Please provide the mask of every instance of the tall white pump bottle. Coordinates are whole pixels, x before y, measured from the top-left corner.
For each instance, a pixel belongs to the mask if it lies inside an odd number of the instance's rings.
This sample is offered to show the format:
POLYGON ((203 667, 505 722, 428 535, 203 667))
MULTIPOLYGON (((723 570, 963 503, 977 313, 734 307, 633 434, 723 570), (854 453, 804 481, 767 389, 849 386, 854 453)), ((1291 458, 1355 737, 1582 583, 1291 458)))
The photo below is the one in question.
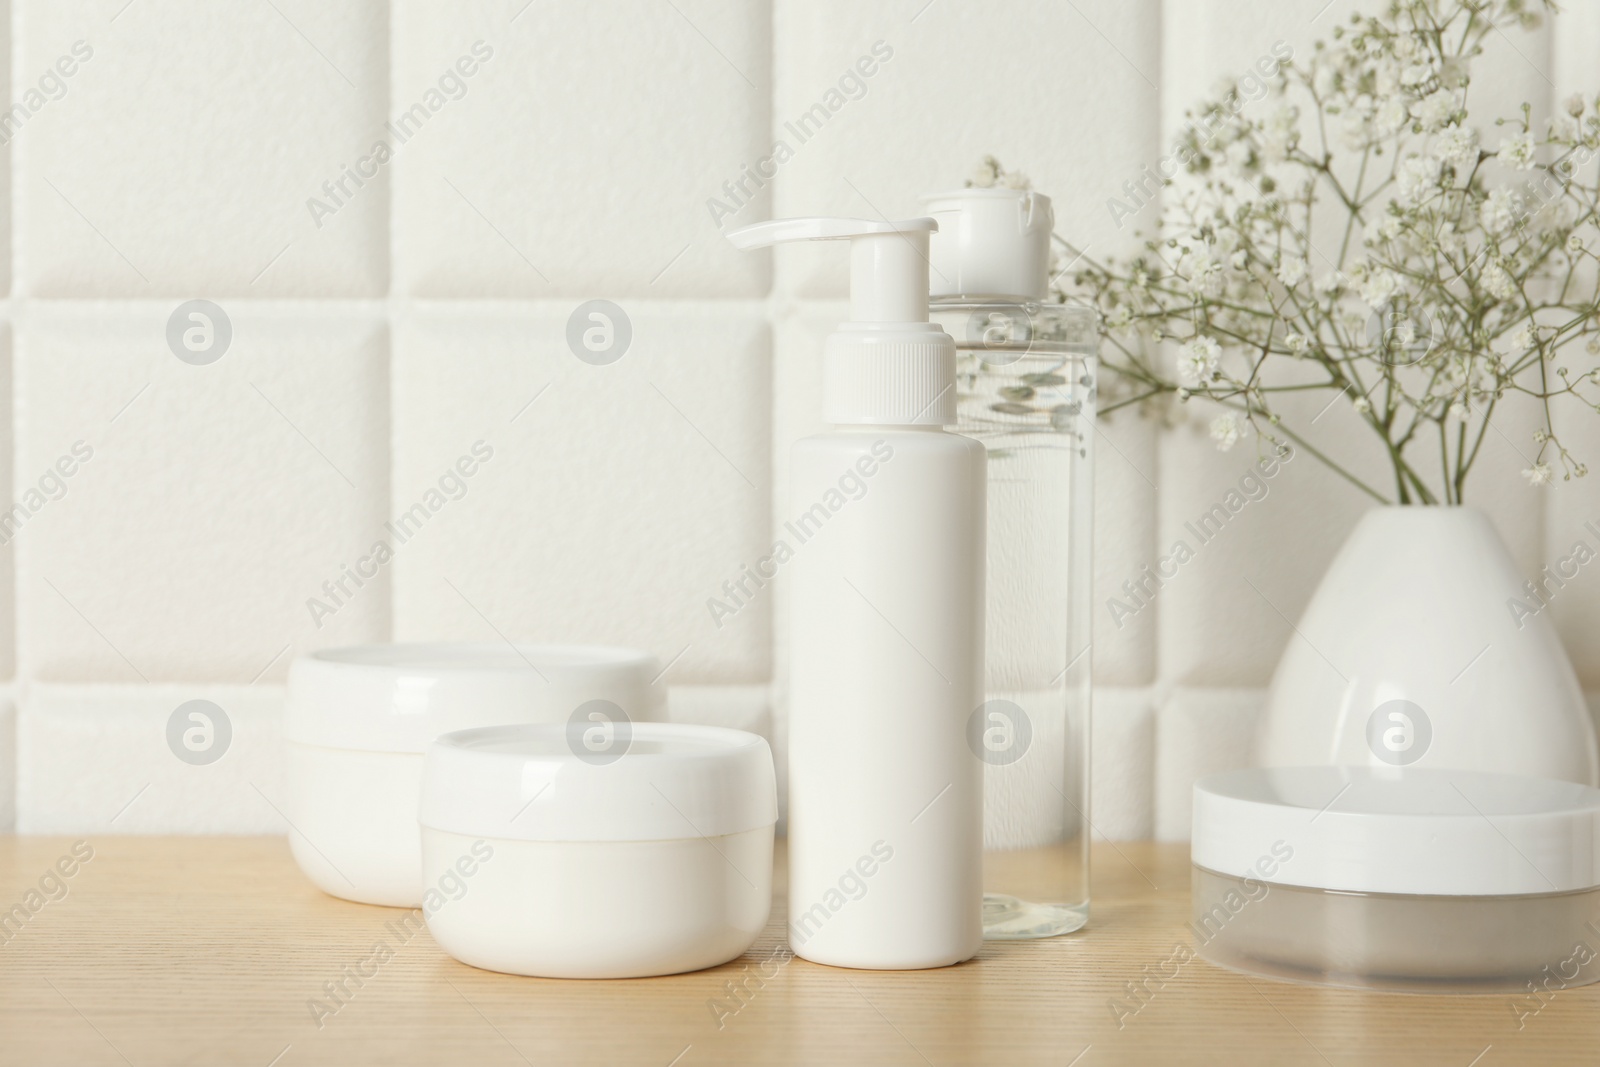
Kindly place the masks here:
POLYGON ((824 417, 834 430, 802 440, 794 448, 787 520, 776 533, 792 554, 780 557, 791 581, 789 732, 789 940, 794 953, 814 962, 854 968, 907 969, 952 965, 975 955, 981 945, 983 764, 968 742, 969 724, 982 701, 984 620, 986 461, 981 444, 945 430, 956 418, 955 345, 950 335, 928 321, 929 236, 938 226, 931 217, 898 222, 809 218, 771 221, 732 232, 729 239, 742 250, 797 240, 848 239, 851 243, 851 319, 828 337, 824 355, 824 417))

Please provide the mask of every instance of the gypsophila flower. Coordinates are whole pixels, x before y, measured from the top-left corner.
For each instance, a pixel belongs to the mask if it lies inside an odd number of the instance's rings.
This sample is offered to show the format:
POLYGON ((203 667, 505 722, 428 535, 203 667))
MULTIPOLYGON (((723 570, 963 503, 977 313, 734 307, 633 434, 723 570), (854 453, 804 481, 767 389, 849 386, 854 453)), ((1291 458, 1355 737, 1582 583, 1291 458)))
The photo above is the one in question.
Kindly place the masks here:
POLYGON ((1360 284, 1359 294, 1363 302, 1373 309, 1378 310, 1387 305, 1398 287, 1398 278, 1390 271, 1380 269, 1368 271, 1360 284))
POLYGON ((1397 169, 1396 178, 1400 200, 1403 204, 1415 206, 1429 199, 1439 187, 1441 164, 1439 159, 1431 156, 1414 156, 1402 162, 1397 169))
MULTIPOLYGON (((1346 14, 1323 40, 1258 85, 1228 84, 1189 110, 1177 157, 1190 176, 1161 197, 1156 228, 1131 263, 1106 265, 1088 257, 1050 296, 1094 303, 1108 329, 1101 350, 1102 413, 1133 403, 1170 421, 1199 416, 1180 402, 1199 395, 1224 404, 1200 420, 1223 450, 1270 426, 1271 441, 1293 440, 1325 403, 1275 410, 1278 392, 1334 390, 1358 415, 1342 427, 1348 434, 1377 434, 1382 468, 1355 460, 1329 422, 1317 456, 1373 497, 1400 503, 1459 504, 1476 459, 1494 454, 1506 413, 1527 411, 1541 435, 1525 475, 1533 485, 1579 476, 1586 468, 1554 430, 1558 402, 1600 415, 1600 273, 1587 264, 1600 244, 1600 98, 1592 89, 1540 109, 1476 89, 1475 58, 1503 44, 1555 0, 1391 0, 1346 14), (1485 153, 1485 119, 1509 115, 1485 153), (1177 341, 1176 367, 1169 360, 1162 337, 1177 341)), ((1015 370, 1003 376, 1017 396, 1030 390, 1015 370)), ((978 176, 1003 185, 1007 172, 996 163, 978 176)))
POLYGON ((1480 221, 1488 232, 1497 236, 1505 234, 1515 226, 1521 210, 1520 197, 1511 190, 1504 188, 1497 188, 1491 192, 1480 209, 1480 221))
POLYGON ((1227 413, 1212 419, 1209 428, 1210 436, 1219 451, 1228 451, 1239 441, 1242 435, 1241 421, 1235 413, 1227 413))
POLYGON ((1393 98, 1384 103, 1376 112, 1373 122, 1375 131, 1382 137, 1391 136, 1407 123, 1410 117, 1405 100, 1393 98))
POLYGON ((1411 114, 1428 130, 1434 130, 1444 126, 1453 118, 1458 105, 1454 92, 1444 89, 1440 89, 1411 104, 1411 114))
POLYGON ((1181 347, 1178 360, 1178 372, 1181 379, 1190 386, 1203 386, 1209 384, 1215 377, 1220 361, 1220 347, 1214 339, 1207 337, 1197 337, 1181 347))
POLYGON ((1520 170, 1530 169, 1535 161, 1535 149, 1531 135, 1526 132, 1514 137, 1503 140, 1496 157, 1501 162, 1520 170))
POLYGON ((1486 267, 1482 276, 1483 284, 1490 294, 1501 300, 1509 300, 1518 295, 1514 279, 1500 262, 1491 262, 1486 267))
POLYGON ((1472 161, 1478 155, 1478 135, 1476 129, 1453 126, 1442 131, 1433 143, 1433 152, 1445 162, 1459 168, 1472 161))

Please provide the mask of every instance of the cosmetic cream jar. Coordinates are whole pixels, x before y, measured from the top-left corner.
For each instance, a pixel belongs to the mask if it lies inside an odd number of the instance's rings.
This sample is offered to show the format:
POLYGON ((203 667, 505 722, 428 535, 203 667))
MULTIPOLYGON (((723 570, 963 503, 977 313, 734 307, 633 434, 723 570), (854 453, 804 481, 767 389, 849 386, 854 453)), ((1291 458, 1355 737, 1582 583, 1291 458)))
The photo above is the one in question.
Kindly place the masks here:
POLYGON ((365 903, 415 908, 421 902, 420 845, 416 820, 425 748, 437 735, 470 727, 525 722, 565 723, 574 716, 589 724, 605 718, 639 722, 661 719, 664 705, 655 658, 644 651, 596 646, 460 644, 399 644, 328 649, 300 657, 290 669, 286 714, 287 816, 292 855, 311 881, 330 895, 365 903))
POLYGON ((637 724, 611 732, 573 724, 482 728, 444 735, 428 747, 420 813, 427 926, 440 947, 463 963, 498 972, 558 978, 627 978, 686 972, 720 964, 743 954, 765 925, 771 902, 773 829, 777 818, 775 775, 767 741, 741 730, 672 724, 637 724))
POLYGON ((1235 771, 1208 776, 1195 784, 1193 818, 1192 935, 1202 958, 1239 971, 1328 985, 1416 992, 1513 992, 1541 996, 1600 980, 1600 790, 1573 783, 1526 776, 1421 768, 1305 767, 1235 771))

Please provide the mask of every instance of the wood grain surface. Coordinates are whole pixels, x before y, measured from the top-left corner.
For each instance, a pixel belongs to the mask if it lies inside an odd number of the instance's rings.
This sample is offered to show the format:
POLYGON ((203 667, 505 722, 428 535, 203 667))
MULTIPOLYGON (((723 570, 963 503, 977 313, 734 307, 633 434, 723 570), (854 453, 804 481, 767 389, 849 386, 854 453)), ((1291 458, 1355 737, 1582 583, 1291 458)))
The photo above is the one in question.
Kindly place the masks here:
POLYGON ((832 969, 778 956, 784 911, 781 895, 764 936, 742 960, 710 971, 658 979, 586 982, 517 978, 475 970, 445 956, 426 933, 396 934, 399 911, 347 903, 322 895, 299 875, 281 838, 102 838, 88 840, 92 859, 75 862, 72 839, 0 837, 0 910, 38 904, 30 919, 0 929, 0 1064, 219 1064, 288 1067, 309 1064, 733 1064, 1051 1064, 1389 1064, 1600 1064, 1600 986, 1559 992, 1537 1001, 1504 996, 1430 997, 1328 990, 1246 978, 1198 961, 1167 965, 1187 934, 1189 868, 1185 847, 1137 842, 1096 846, 1094 917, 1079 934, 1042 942, 987 943, 976 961, 939 971, 887 973, 832 969), (1145 981, 1143 1003, 1127 996, 1126 983, 1145 981), (349 992, 336 1001, 325 990, 341 980, 349 992), (1113 1000, 1138 1009, 1118 1019, 1113 1000))

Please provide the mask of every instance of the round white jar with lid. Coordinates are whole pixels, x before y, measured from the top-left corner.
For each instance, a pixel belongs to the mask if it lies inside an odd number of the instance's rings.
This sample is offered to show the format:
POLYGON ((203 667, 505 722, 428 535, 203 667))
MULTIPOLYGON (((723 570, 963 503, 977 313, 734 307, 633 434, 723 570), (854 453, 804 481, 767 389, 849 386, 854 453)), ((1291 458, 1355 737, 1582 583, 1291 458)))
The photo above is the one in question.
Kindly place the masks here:
POLYGON ((297 658, 290 671, 286 710, 287 814, 292 855, 311 881, 328 894, 363 903, 416 908, 422 899, 420 839, 416 822, 425 748, 439 734, 472 727, 513 723, 565 723, 576 717, 592 725, 607 717, 642 723, 663 717, 662 688, 653 682, 660 665, 647 651, 597 646, 443 643, 357 646, 319 651, 297 658))
POLYGON ((1549 992, 1600 981, 1600 790, 1579 784, 1527 776, 1438 769, 1325 766, 1242 770, 1210 775, 1194 784, 1191 933, 1202 957, 1225 967, 1274 977, 1332 985, 1417 992, 1549 992))
POLYGON ((753 943, 768 919, 771 900, 773 832, 777 817, 775 774, 769 746, 757 735, 721 727, 637 723, 600 752, 578 726, 513 726, 467 730, 440 737, 427 751, 420 815, 426 919, 431 935, 447 953, 472 966, 507 973, 557 978, 628 978, 679 973, 716 965, 738 957, 753 943))

